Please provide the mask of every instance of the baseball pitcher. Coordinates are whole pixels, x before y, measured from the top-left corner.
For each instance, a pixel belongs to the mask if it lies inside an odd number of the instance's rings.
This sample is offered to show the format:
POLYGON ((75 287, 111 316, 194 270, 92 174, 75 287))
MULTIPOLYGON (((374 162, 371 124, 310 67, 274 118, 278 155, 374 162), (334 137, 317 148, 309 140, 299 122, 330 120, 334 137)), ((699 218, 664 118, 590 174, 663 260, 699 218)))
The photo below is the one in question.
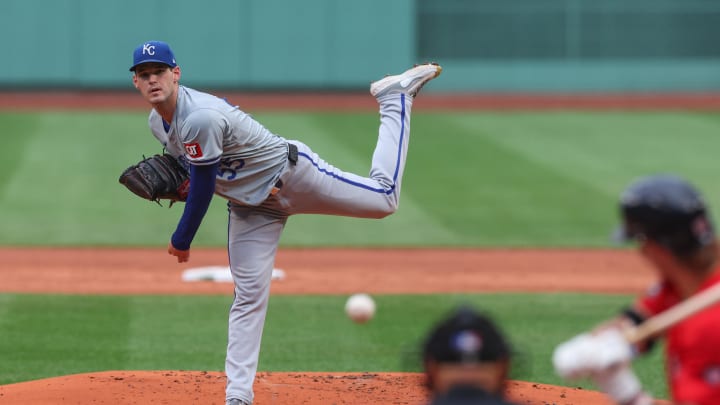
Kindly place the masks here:
POLYGON ((235 286, 233 303, 229 315, 227 354, 225 368, 227 376, 226 401, 228 405, 251 404, 262 333, 267 309, 272 270, 281 233, 290 215, 308 213, 383 219, 397 210, 410 133, 411 108, 415 97, 423 86, 442 72, 437 64, 425 64, 414 67, 398 75, 386 77, 371 84, 370 93, 378 100, 381 123, 369 177, 346 172, 328 163, 300 141, 286 139, 271 132, 245 112, 215 96, 180 85, 181 70, 168 43, 151 41, 139 45, 133 52, 132 80, 135 87, 152 108, 148 121, 151 132, 169 154, 185 163, 189 174, 189 186, 182 215, 168 245, 168 253, 181 262, 189 261, 191 244, 214 194, 227 199, 229 208, 228 255, 235 286))

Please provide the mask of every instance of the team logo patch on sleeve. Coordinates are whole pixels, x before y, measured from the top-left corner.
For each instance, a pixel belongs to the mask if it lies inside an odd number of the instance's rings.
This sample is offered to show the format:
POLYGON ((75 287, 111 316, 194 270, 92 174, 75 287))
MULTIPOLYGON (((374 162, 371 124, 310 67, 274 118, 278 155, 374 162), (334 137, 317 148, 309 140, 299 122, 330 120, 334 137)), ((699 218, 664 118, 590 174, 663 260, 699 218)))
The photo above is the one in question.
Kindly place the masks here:
POLYGON ((198 158, 203 156, 203 153, 199 143, 190 143, 188 144, 184 144, 184 147, 187 154, 192 158, 198 158))

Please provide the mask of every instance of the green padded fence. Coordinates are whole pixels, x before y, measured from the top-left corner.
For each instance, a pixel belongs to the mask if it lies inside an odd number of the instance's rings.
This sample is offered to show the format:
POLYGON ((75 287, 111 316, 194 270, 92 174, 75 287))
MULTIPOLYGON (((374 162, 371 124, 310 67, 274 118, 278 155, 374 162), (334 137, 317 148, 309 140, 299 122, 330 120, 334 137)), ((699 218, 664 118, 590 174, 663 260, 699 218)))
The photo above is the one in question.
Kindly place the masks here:
POLYGON ((128 67, 133 47, 148 39, 166 40, 174 46, 187 85, 257 90, 366 90, 368 82, 386 73, 399 72, 411 63, 433 60, 443 63, 447 74, 428 91, 714 91, 720 88, 720 2, 711 0, 468 0, 212 0, 201 2, 186 0, 3 0, 0 4, 0 43, 3 54, 0 66, 0 88, 130 88, 128 67))

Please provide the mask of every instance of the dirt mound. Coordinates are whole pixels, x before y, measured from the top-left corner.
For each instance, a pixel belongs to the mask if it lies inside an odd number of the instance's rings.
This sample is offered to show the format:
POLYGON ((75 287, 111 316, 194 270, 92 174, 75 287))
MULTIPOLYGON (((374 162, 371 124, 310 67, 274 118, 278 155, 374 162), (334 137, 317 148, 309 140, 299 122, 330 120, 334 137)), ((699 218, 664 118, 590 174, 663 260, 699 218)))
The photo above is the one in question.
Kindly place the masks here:
MULTIPOLYGON (((80 374, 0 386, 0 402, 5 405, 92 404, 224 404, 225 375, 219 372, 183 371, 110 371, 98 373, 80 374)), ((387 404, 424 404, 427 400, 422 375, 417 373, 296 373, 262 372, 255 377, 255 405, 313 404, 344 404, 348 405, 387 404)), ((611 405, 600 393, 579 389, 565 388, 519 381, 510 381, 507 396, 520 404, 548 405, 555 404, 611 405)))

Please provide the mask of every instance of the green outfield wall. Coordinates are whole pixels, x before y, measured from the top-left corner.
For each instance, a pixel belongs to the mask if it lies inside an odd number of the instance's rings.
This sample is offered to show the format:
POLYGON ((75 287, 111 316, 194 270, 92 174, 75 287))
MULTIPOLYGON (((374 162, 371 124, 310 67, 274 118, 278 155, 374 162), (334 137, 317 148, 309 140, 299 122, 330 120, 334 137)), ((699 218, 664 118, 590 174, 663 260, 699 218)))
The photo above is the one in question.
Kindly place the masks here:
POLYGON ((370 80, 418 61, 437 60, 447 69, 445 77, 433 85, 433 91, 710 91, 720 90, 720 4, 719 0, 261 0, 209 0, 201 2, 185 0, 0 0, 0 45, 3 51, 0 66, 0 88, 129 88, 131 49, 147 39, 170 41, 182 68, 185 83, 196 86, 270 90, 303 89, 365 89, 370 80))

